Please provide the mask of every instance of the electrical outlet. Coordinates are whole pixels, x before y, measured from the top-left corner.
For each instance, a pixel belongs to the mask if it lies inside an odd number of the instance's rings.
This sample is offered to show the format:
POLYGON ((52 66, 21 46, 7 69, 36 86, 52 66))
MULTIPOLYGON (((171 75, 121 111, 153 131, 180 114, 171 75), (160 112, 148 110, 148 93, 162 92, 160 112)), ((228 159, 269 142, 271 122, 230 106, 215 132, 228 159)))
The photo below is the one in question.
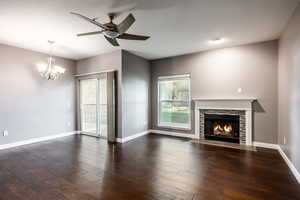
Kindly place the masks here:
POLYGON ((284 142, 283 140, 285 146, 286 142, 286 137, 284 135, 284 142))
POLYGON ((3 136, 8 136, 9 132, 8 134, 8 130, 4 130, 3 132, 3 136))
POLYGON ((242 88, 238 88, 237 91, 238 93, 242 93, 242 88))

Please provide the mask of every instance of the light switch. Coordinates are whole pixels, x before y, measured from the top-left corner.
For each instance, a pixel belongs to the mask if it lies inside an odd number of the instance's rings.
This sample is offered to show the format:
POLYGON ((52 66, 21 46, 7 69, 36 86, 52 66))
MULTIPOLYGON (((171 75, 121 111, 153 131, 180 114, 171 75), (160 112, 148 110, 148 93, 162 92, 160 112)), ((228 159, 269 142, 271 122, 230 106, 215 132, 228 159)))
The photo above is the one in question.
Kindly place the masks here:
POLYGON ((4 130, 3 132, 3 136, 8 136, 9 132, 8 134, 8 130, 4 130))

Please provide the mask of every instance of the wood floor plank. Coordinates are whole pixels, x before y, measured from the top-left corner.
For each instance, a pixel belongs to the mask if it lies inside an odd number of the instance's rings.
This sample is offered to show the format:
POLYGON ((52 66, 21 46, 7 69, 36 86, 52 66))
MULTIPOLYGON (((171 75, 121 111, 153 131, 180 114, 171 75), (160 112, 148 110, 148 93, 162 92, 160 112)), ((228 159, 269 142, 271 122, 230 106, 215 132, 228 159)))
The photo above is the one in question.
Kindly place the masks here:
POLYGON ((109 200, 201 200, 260 200, 264 199, 277 200, 300 200, 300 190, 299 185, 278 152, 268 149, 258 148, 257 152, 240 150, 195 143, 187 139, 174 138, 165 136, 151 135, 142 137, 124 144, 109 144, 104 140, 86 136, 77 135, 46 142, 0 151, 0 200, 38 199, 49 200, 94 200, 98 199, 109 200))

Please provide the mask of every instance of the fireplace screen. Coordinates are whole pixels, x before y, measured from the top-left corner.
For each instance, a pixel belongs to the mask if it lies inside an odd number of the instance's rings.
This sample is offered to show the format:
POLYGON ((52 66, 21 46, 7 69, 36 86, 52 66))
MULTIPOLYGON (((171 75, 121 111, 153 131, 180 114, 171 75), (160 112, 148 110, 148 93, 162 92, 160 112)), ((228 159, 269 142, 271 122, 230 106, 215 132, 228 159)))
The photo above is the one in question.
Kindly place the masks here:
POLYGON ((226 141, 226 142, 239 143, 239 138, 240 122, 239 115, 227 115, 209 114, 205 114, 205 139, 213 140, 226 141))

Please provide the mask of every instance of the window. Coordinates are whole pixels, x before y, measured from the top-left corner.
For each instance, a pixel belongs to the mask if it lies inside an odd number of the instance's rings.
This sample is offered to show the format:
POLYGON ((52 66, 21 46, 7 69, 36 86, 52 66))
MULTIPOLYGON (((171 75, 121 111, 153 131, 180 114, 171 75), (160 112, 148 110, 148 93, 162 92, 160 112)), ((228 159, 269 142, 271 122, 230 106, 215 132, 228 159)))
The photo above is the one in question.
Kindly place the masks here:
POLYGON ((158 126, 165 127, 178 128, 189 129, 191 128, 190 123, 191 106, 190 93, 190 75, 181 75, 179 76, 163 77, 159 77, 158 82, 158 126))

